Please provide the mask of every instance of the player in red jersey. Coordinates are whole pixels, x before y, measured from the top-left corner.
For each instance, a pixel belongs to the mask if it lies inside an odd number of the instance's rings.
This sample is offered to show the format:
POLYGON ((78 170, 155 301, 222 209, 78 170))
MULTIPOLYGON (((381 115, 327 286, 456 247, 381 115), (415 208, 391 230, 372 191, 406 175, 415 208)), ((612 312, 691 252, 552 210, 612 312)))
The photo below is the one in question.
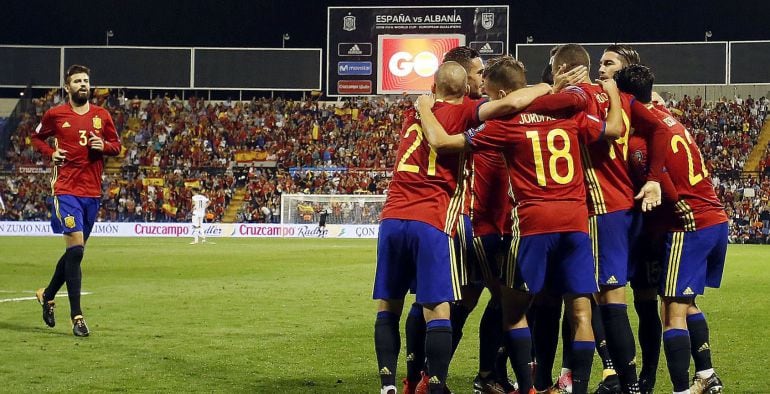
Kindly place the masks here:
MULTIPOLYGON (((634 206, 634 213, 629 260, 630 283, 634 293, 634 306, 639 318, 638 338, 642 356, 642 365, 639 375, 639 386, 642 394, 648 394, 654 392, 660 352, 662 327, 658 312, 657 288, 661 261, 649 251, 660 250, 661 242, 665 232, 656 231, 661 227, 660 222, 670 213, 669 209, 657 209, 650 212, 644 212, 640 203, 634 206)), ((605 49, 600 60, 599 79, 612 79, 616 72, 627 66, 640 63, 639 53, 628 45, 611 45, 605 49)), ((649 172, 647 149, 647 139, 641 137, 638 132, 629 137, 627 146, 629 170, 635 189, 642 188, 649 172)), ((641 118, 640 111, 646 112, 639 102, 632 102, 632 121, 641 118)), ((657 180, 670 182, 670 178, 663 173, 657 180)), ((637 128, 645 126, 637 124, 632 124, 637 128)), ((653 97, 661 98, 654 91, 653 97)))
MULTIPOLYGON (((513 211, 513 240, 506 264, 506 285, 503 290, 505 342, 522 392, 534 392, 529 368, 531 341, 525 315, 532 295, 540 291, 546 280, 566 293, 572 307, 575 336, 573 344, 574 392, 586 393, 594 346, 590 320, 590 306, 589 295, 597 289, 591 270, 592 262, 587 222, 588 213, 585 204, 585 192, 579 155, 579 142, 599 138, 603 133, 603 123, 597 119, 581 114, 570 120, 559 120, 528 112, 493 121, 462 135, 448 135, 430 113, 431 98, 424 96, 417 100, 426 136, 431 146, 441 152, 471 149, 493 149, 503 151, 508 165, 509 175, 517 205, 513 211), (559 259, 552 259, 560 252, 559 259)), ((498 84, 494 89, 509 93, 525 84, 523 66, 510 57, 505 57, 488 66, 489 80, 498 84)), ((617 91, 609 88, 611 101, 616 104, 609 109, 607 135, 618 136, 622 127, 617 91)))
MULTIPOLYGON (((603 362, 603 380, 596 392, 611 393, 621 391, 638 394, 639 390, 635 366, 635 347, 633 334, 628 317, 625 293, 625 286, 628 280, 629 250, 632 233, 634 190, 627 170, 627 143, 631 127, 631 105, 633 97, 622 94, 624 131, 620 138, 614 141, 600 141, 582 147, 589 204, 591 236, 593 242, 596 271, 600 290, 596 297, 599 307, 595 309, 594 316, 602 318, 594 320, 594 330, 597 337, 597 348, 603 362), (606 335, 606 342, 600 339, 606 335)), ((587 113, 603 118, 607 110, 607 97, 601 86, 591 84, 588 80, 576 86, 590 98, 585 109, 587 113)), ((554 55, 553 64, 590 65, 590 59, 584 48, 576 44, 568 44, 560 47, 554 55)), ((658 190, 652 199, 643 201, 643 208, 648 209, 659 204, 659 183, 652 182, 643 188, 654 187, 658 190)))
MULTIPOLYGON (((665 139, 657 140, 651 150, 665 153, 665 167, 675 188, 674 206, 680 220, 669 227, 665 245, 664 264, 659 291, 663 299, 662 314, 664 330, 663 339, 669 372, 675 392, 718 393, 723 392, 723 384, 715 372, 711 363, 708 327, 702 312, 695 303, 695 298, 704 292, 705 287, 720 287, 727 245, 727 217, 717 197, 698 148, 685 127, 666 111, 650 104, 647 108, 669 129, 665 139), (688 370, 690 353, 695 361, 696 373, 691 387, 688 381, 688 370)), ((654 76, 647 66, 633 65, 618 72, 615 77, 622 88, 644 103, 650 103, 654 76)))
POLYGON ((63 233, 66 246, 65 254, 60 258, 48 287, 39 289, 35 295, 42 306, 44 322, 51 327, 55 326, 54 309, 54 297, 65 282, 67 286, 74 336, 89 336, 89 330, 83 317, 80 302, 80 294, 82 281, 81 264, 85 246, 96 219, 101 199, 101 179, 104 163, 104 156, 115 156, 121 152, 121 144, 110 114, 105 109, 89 103, 90 87, 90 70, 86 66, 74 65, 67 70, 64 87, 70 97, 68 103, 53 108, 45 112, 32 140, 35 147, 46 157, 50 157, 54 165, 51 180, 53 199, 51 225, 55 233, 63 233), (54 147, 48 146, 48 137, 53 137, 54 147))

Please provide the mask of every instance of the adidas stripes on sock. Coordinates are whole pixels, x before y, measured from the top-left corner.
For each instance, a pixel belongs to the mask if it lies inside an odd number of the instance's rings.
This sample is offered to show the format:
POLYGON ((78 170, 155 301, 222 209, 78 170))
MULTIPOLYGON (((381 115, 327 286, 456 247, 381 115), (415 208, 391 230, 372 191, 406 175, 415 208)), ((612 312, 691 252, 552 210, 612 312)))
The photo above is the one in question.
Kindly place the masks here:
POLYGON ((375 349, 377 357, 379 374, 382 387, 396 384, 396 372, 398 355, 400 350, 399 317, 397 314, 386 311, 382 311, 377 314, 374 333, 375 341, 375 349))

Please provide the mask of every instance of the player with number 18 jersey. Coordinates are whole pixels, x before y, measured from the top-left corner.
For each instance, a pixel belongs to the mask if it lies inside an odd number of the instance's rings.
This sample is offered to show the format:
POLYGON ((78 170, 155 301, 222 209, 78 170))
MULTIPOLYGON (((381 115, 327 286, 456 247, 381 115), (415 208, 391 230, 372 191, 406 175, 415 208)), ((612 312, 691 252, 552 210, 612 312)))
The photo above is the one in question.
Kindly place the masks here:
POLYGON ((575 249, 563 248, 562 260, 554 263, 561 265, 556 268, 562 276, 563 286, 557 287, 566 292, 580 294, 592 293, 597 290, 593 275, 590 243, 588 239, 588 211, 586 206, 583 170, 580 160, 580 144, 596 141, 603 135, 604 123, 597 118, 581 113, 571 119, 559 120, 533 113, 521 113, 512 117, 487 122, 479 128, 466 132, 466 139, 473 150, 484 149, 502 150, 508 164, 508 172, 516 203, 513 212, 513 240, 504 275, 509 287, 525 287, 534 294, 544 285, 548 248, 528 242, 527 238, 539 235, 561 233, 576 239, 562 243, 575 245, 575 249))

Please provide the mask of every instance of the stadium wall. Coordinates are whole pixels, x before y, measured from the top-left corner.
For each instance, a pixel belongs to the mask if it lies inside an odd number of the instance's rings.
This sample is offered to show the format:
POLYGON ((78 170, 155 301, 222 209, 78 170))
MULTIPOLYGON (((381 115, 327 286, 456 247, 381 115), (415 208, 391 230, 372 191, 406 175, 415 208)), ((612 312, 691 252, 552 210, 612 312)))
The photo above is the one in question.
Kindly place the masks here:
MULTIPOLYGON (((378 225, 342 225, 328 224, 323 230, 316 224, 273 224, 229 223, 210 223, 203 226, 206 237, 217 238, 357 238, 378 238, 378 225)), ((188 223, 154 223, 150 222, 134 223, 125 223, 101 222, 95 224, 91 235, 95 237, 192 237, 192 225, 188 223)), ((0 236, 49 236, 53 235, 49 222, 31 221, 25 221, 13 222, 5 221, 0 223, 0 236)))

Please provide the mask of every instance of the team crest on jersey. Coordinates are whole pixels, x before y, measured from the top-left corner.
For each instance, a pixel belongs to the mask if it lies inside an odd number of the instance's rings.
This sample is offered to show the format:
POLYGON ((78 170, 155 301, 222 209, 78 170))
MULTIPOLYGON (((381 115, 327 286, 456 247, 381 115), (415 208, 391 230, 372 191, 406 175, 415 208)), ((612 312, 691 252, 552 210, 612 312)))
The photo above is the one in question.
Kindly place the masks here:
POLYGON ((70 229, 75 227, 76 225, 75 219, 74 216, 70 215, 69 215, 64 218, 64 223, 65 227, 70 228, 70 229))
POLYGON ((92 119, 94 129, 101 129, 102 127, 102 119, 97 116, 92 119))

